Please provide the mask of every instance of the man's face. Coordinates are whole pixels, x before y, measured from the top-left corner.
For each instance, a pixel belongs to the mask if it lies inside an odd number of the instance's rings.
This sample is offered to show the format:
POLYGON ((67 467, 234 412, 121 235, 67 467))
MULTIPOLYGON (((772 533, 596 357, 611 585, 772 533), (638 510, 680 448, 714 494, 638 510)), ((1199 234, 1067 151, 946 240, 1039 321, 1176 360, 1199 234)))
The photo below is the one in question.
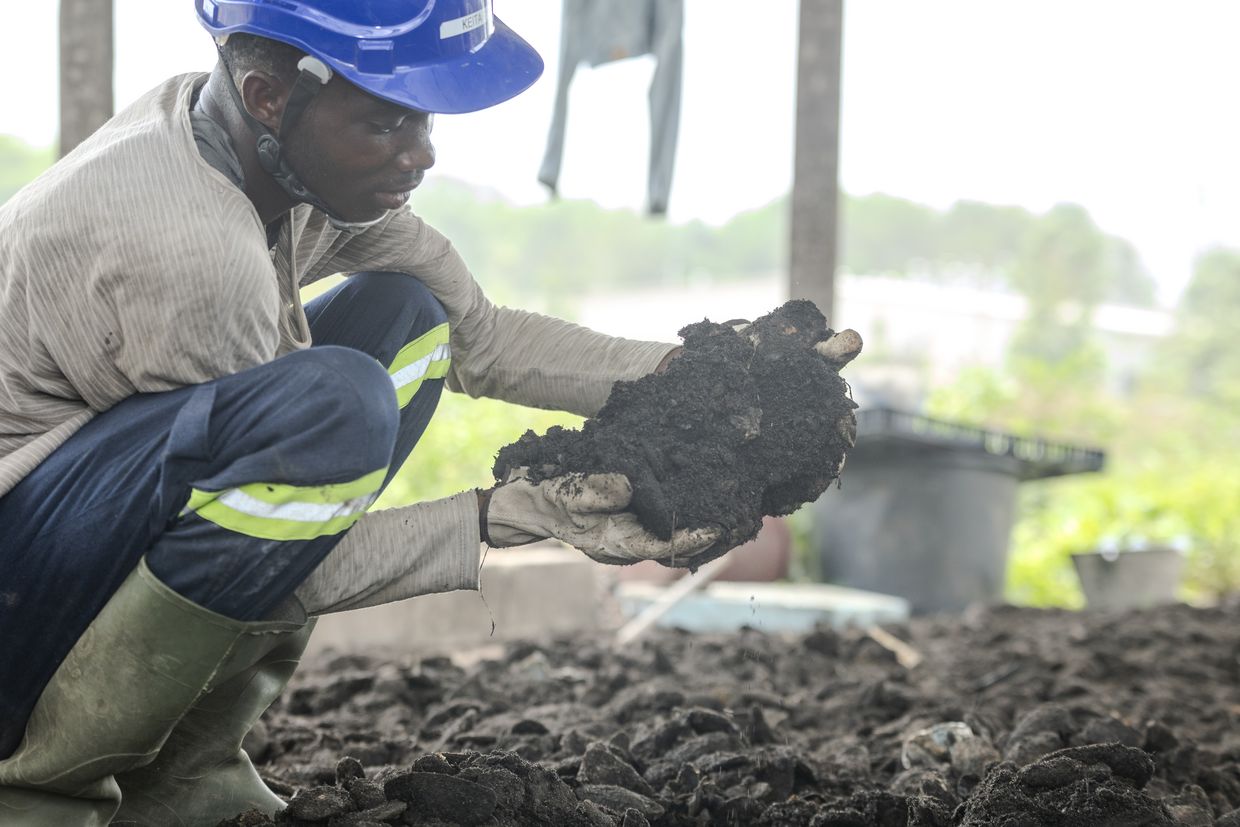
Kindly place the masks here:
POLYGON ((290 163, 305 185, 346 222, 374 221, 388 211, 403 207, 436 159, 430 137, 434 115, 403 108, 368 94, 340 78, 334 77, 313 100, 291 132, 285 147, 290 163))

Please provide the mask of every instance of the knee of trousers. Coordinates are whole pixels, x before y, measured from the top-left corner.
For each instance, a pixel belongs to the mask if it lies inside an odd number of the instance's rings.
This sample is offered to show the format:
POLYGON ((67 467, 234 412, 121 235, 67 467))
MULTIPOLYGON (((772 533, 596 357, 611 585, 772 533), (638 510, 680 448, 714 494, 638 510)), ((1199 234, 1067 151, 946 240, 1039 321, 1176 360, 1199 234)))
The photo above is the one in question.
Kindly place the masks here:
POLYGON ((355 289, 365 294, 368 303, 378 307, 403 308, 412 311, 411 331, 413 335, 444 323, 448 321, 447 312, 437 297, 417 278, 401 272, 372 271, 355 273, 349 279, 349 284, 355 289))
POLYGON ((287 362, 275 392, 286 396, 285 415, 294 421, 286 420, 281 427, 285 433, 299 433, 313 443, 313 450, 322 455, 338 454, 347 464, 386 465, 394 448, 399 422, 399 412, 392 378, 386 369, 368 354, 350 348, 327 345, 291 353, 276 362, 287 362))

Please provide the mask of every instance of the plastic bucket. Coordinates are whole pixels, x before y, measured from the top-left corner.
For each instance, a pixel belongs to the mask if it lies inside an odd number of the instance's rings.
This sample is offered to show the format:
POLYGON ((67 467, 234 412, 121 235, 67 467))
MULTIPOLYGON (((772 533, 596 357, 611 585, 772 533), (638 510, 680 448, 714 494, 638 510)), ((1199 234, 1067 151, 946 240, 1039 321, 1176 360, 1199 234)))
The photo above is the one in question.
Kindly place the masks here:
POLYGON ((861 444, 849 456, 841 489, 830 488, 813 506, 814 535, 822 581, 907 598, 914 612, 958 611, 972 604, 999 602, 1003 595, 1009 539, 1014 518, 1020 464, 1014 459, 989 455, 972 448, 942 448, 916 451, 864 450, 861 444))
POLYGON ((1177 602, 1176 593, 1184 560, 1182 553, 1170 547, 1112 552, 1094 552, 1071 555, 1089 609, 1116 610, 1151 607, 1177 602))

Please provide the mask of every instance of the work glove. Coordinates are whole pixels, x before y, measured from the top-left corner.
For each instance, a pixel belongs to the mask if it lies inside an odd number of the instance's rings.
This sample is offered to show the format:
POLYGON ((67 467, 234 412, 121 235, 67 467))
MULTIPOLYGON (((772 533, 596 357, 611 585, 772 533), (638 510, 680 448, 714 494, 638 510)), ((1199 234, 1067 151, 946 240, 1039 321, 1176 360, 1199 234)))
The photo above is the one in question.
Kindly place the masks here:
POLYGON ((627 510, 632 498, 631 484, 623 474, 613 473, 585 475, 577 473, 562 475, 535 483, 526 478, 525 469, 515 469, 505 482, 491 490, 484 517, 485 539, 491 546, 502 547, 520 545, 548 538, 555 538, 580 550, 598 562, 615 565, 627 565, 646 560, 654 560, 666 566, 695 568, 727 550, 714 548, 720 534, 719 530, 702 528, 676 531, 670 540, 659 539, 641 526, 635 514, 627 510))

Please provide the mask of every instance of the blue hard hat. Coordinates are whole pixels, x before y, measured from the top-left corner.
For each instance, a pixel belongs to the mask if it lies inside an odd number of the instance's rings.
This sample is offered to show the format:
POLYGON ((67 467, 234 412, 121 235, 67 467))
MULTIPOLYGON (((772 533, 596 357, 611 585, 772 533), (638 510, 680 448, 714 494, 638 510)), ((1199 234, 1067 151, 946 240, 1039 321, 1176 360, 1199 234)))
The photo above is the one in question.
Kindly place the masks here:
POLYGON ((492 14, 492 0, 194 0, 201 23, 217 38, 235 33, 247 33, 285 42, 320 60, 355 85, 369 93, 403 107, 434 113, 461 113, 479 110, 509 99, 529 87, 542 73, 543 63, 536 50, 492 14))

